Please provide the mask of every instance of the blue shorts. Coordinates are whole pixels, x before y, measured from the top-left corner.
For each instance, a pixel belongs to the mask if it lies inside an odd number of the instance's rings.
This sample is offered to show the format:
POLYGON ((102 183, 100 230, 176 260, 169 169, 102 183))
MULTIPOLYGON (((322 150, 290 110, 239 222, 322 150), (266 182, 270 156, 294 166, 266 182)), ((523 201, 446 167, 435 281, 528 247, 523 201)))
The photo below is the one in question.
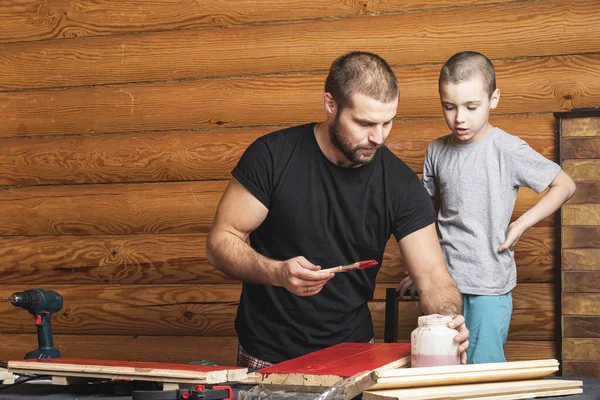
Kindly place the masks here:
POLYGON ((467 364, 473 364, 482 363, 505 362, 504 348, 507 338, 513 308, 512 301, 512 292, 502 295, 473 295, 463 294, 463 314, 466 321, 466 325, 470 332, 469 345, 467 352, 467 364))

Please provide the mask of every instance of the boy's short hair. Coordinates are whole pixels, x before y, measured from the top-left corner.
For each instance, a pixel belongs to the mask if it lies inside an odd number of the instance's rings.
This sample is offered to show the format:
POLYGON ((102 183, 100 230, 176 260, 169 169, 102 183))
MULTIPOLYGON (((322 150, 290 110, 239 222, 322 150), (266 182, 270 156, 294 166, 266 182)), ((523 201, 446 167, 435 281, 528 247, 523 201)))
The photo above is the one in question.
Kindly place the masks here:
POLYGON ((338 57, 332 64, 325 82, 325 91, 331 94, 338 106, 338 112, 348 106, 352 106, 352 95, 359 93, 363 94, 385 103, 398 99, 399 91, 397 79, 391 68, 385 60, 374 53, 355 51, 338 57))
POLYGON ((451 83, 456 84, 473 78, 478 76, 482 79, 485 87, 490 98, 496 89, 496 82, 495 69, 491 61, 485 55, 472 51, 464 51, 455 54, 447 60, 440 72, 439 81, 440 86, 444 83, 451 83))

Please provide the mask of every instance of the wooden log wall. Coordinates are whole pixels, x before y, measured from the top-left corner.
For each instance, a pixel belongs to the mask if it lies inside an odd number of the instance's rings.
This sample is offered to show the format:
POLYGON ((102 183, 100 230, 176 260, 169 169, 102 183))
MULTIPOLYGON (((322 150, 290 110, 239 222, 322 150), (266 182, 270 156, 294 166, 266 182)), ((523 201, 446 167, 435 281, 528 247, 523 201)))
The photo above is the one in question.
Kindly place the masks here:
POLYGON ((561 148, 563 168, 570 174, 577 183, 577 192, 563 208, 562 215, 562 286, 561 294, 562 310, 562 347, 564 376, 591 376, 600 377, 600 108, 594 111, 577 113, 558 113, 557 118, 558 127, 561 133, 561 148))
MULTIPOLYGON (((600 105, 600 2, 593 0, 405 0, 392 2, 375 0, 310 2, 290 0, 204 2, 123 0, 118 2, 84 0, 0 2, 0 224, 0 297, 32 286, 53 289, 64 295, 64 307, 53 319, 55 342, 65 357, 177 362, 210 359, 221 364, 234 364, 237 344, 233 324, 240 286, 207 264, 204 241, 232 168, 248 144, 265 133, 288 126, 323 119, 322 86, 329 66, 335 57, 350 50, 374 51, 388 60, 399 77, 401 95, 398 116, 387 145, 419 174, 427 143, 447 132, 437 94, 437 75, 444 61, 458 50, 477 50, 494 60, 503 97, 491 121, 523 139, 548 158, 556 158, 553 112, 600 105)), ((517 246, 518 286, 514 293, 514 315, 506 349, 509 360, 555 357, 556 332, 554 253, 556 233, 552 216, 527 232, 517 246)), ((17 359, 38 345, 31 315, 6 303, 0 303, 0 359, 17 359)), ((383 337, 385 288, 394 286, 405 272, 396 244, 390 241, 375 298, 371 303, 378 341, 383 337)), ((421 311, 415 301, 400 304, 399 338, 407 341, 421 311)), ((519 194, 514 219, 540 199, 525 189, 519 194)))

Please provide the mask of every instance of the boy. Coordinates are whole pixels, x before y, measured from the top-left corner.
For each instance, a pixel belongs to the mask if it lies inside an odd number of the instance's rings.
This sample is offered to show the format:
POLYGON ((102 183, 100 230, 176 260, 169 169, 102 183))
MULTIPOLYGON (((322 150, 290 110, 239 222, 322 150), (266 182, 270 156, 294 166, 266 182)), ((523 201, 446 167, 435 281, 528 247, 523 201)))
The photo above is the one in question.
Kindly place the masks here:
MULTIPOLYGON (((512 312, 512 290, 516 285, 516 270, 513 249, 525 231, 554 212, 574 194, 575 184, 560 166, 537 153, 522 140, 488 123, 489 111, 496 108, 501 93, 496 87, 494 67, 488 58, 479 53, 467 51, 454 54, 443 66, 439 78, 439 92, 445 120, 452 133, 429 143, 424 162, 423 183, 438 208, 438 234, 448 268, 463 295, 463 313, 471 334, 467 351, 467 363, 506 362, 503 347, 506 341, 512 312), (526 186, 539 193, 549 187, 547 194, 517 220, 509 225, 519 186, 526 186)), ((412 283, 408 276, 399 286, 401 296, 412 283)))

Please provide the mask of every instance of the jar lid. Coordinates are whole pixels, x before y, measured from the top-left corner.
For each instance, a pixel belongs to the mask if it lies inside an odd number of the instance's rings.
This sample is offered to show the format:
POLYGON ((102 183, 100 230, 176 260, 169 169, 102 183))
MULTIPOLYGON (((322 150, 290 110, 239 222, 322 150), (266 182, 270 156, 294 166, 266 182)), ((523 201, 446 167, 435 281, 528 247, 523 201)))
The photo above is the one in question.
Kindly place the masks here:
POLYGON ((418 317, 418 325, 440 324, 446 324, 452 321, 452 317, 451 316, 436 314, 429 314, 431 315, 426 315, 418 317))

